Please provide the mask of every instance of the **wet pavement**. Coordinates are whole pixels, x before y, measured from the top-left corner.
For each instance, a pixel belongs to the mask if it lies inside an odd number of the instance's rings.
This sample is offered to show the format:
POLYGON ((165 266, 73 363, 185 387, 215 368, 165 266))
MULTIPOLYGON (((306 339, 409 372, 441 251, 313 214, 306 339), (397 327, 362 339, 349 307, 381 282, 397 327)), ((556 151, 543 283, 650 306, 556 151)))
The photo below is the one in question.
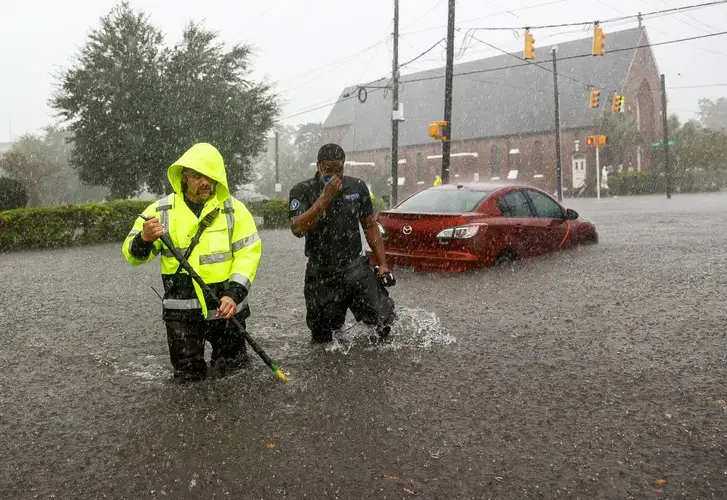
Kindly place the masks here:
POLYGON ((255 355, 246 370, 231 377, 185 386, 172 384, 159 300, 150 287, 161 289, 158 263, 132 269, 114 245, 0 255, 0 340, 0 499, 292 498, 330 499, 727 498, 727 305, 727 193, 713 194, 570 201, 566 203, 598 226, 600 244, 520 263, 511 268, 455 275, 400 273, 392 293, 400 313, 392 345, 371 345, 366 327, 354 324, 331 346, 311 346, 304 319, 302 242, 285 231, 263 231, 264 259, 251 298, 250 332, 293 380, 282 385, 255 355))

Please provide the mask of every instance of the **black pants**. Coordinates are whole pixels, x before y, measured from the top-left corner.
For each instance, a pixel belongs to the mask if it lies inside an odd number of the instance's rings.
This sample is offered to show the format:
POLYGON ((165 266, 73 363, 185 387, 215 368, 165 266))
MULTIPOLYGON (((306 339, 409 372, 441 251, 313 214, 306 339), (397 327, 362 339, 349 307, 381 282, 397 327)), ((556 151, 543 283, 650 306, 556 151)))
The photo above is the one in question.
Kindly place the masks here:
POLYGON ((314 340, 331 340, 333 330, 343 327, 348 308, 357 320, 375 326, 389 325, 395 319, 394 302, 369 265, 368 259, 363 258, 342 269, 331 270, 319 268, 309 263, 306 273, 304 292, 307 310, 307 323, 314 340))
MULTIPOLYGON (((174 369, 175 378, 194 380, 205 378, 207 371, 207 367, 204 357, 205 341, 211 342, 212 350, 212 365, 223 375, 227 372, 239 368, 246 359, 246 344, 243 337, 232 324, 223 319, 207 321, 203 320, 190 320, 186 321, 172 320, 165 321, 171 363, 174 369)), ((245 328, 244 315, 240 313, 236 317, 245 328)))

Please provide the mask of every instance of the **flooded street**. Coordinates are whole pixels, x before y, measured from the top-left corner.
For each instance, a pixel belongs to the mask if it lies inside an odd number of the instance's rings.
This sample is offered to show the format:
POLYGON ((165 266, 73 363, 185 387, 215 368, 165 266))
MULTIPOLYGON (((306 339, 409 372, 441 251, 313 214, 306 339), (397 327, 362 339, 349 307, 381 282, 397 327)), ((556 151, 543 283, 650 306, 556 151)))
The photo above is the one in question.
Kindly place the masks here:
POLYGON ((286 231, 262 231, 263 261, 251 295, 250 333, 292 380, 282 385, 253 352, 247 370, 228 378, 184 386, 172 383, 160 301, 151 288, 162 291, 158 262, 134 269, 124 261, 118 244, 0 255, 1 350, 0 355, 0 499, 284 498, 338 499, 727 498, 727 228, 727 193, 714 194, 565 201, 599 229, 600 244, 516 264, 510 268, 463 274, 396 273, 398 284, 391 292, 400 314, 391 345, 371 345, 366 327, 352 324, 332 346, 312 346, 305 323, 303 242, 286 231))

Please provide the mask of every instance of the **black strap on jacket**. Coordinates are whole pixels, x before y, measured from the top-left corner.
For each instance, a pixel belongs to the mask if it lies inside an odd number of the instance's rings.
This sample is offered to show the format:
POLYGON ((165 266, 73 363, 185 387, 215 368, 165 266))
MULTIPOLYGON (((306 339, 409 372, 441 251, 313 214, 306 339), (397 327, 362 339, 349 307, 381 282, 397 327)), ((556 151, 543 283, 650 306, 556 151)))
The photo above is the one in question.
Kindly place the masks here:
MULTIPOLYGON (((189 246, 184 256, 184 260, 188 260, 192 252, 196 246, 199 242, 202 232, 213 223, 219 212, 219 208, 215 208, 200 221, 198 229, 189 246)), ((175 275, 179 273, 182 268, 181 264, 175 273, 175 275)))

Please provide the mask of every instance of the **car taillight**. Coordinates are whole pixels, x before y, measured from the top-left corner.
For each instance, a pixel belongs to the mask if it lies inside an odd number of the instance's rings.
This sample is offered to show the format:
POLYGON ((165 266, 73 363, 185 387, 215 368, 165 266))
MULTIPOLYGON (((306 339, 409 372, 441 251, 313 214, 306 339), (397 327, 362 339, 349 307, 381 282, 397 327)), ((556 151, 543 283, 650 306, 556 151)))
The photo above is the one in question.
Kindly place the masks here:
POLYGON ((472 224, 444 229, 437 234, 437 239, 466 239, 471 238, 481 232, 485 232, 487 228, 487 224, 472 224))

